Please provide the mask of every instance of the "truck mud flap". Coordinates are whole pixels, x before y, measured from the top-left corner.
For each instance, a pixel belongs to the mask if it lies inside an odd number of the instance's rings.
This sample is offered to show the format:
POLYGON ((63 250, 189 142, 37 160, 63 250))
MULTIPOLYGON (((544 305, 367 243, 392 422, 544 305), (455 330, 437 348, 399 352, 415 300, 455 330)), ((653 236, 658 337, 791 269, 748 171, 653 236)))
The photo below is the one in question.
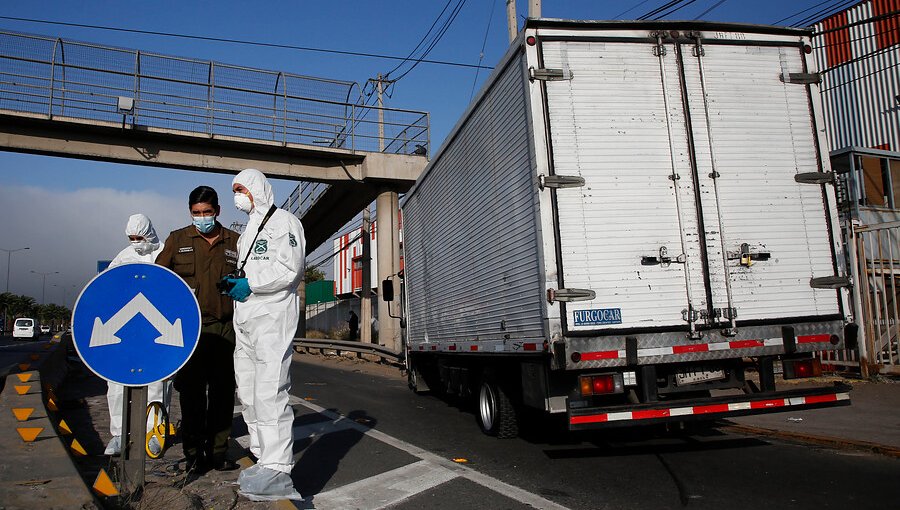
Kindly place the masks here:
POLYGON ((696 420, 715 420, 723 418, 755 414, 782 412, 837 406, 850 405, 850 386, 843 383, 835 383, 834 387, 818 387, 766 393, 732 395, 639 404, 577 409, 570 409, 568 416, 569 430, 578 430, 645 425, 668 422, 696 420))

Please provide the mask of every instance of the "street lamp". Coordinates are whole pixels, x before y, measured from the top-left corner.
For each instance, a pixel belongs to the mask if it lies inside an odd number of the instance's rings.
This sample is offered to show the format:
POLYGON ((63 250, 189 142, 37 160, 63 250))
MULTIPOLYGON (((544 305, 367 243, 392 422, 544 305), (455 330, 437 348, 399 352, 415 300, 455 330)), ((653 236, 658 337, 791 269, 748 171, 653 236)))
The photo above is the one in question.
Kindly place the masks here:
POLYGON ((41 305, 46 304, 44 299, 45 295, 45 290, 46 276, 54 274, 59 274, 59 271, 51 272, 38 272, 31 269, 31 273, 37 274, 43 276, 42 290, 42 294, 41 305))
POLYGON ((19 251, 31 249, 28 247, 23 248, 15 249, 4 249, 0 248, 0 251, 5 251, 8 255, 7 271, 6 288, 6 292, 9 292, 10 268, 11 253, 19 251))

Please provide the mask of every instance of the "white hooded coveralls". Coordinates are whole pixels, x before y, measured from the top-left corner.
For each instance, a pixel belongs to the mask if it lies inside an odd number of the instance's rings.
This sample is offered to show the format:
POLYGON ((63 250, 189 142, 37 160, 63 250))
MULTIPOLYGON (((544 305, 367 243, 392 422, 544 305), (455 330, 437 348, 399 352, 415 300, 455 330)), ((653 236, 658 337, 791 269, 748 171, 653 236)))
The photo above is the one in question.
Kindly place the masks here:
MULTIPOLYGON (((126 236, 142 236, 150 243, 152 251, 144 255, 137 254, 133 246, 129 246, 119 252, 111 262, 109 268, 129 263, 141 262, 153 264, 157 255, 163 249, 164 245, 159 239, 149 218, 142 214, 135 214, 129 217, 125 230, 126 236)), ((122 436, 124 386, 119 384, 108 382, 107 398, 110 416, 110 432, 113 437, 122 436)), ((164 391, 164 387, 170 386, 171 382, 167 380, 158 382, 148 385, 147 402, 161 401, 168 412, 171 391, 164 391), (164 403, 163 396, 167 397, 164 403)), ((152 425, 152 419, 148 419, 148 427, 152 425)))
POLYGON ((275 201, 271 186, 262 173, 254 169, 245 169, 234 178, 233 184, 242 184, 251 193, 254 206, 249 215, 248 224, 238 240, 239 262, 250 254, 244 269, 252 292, 244 303, 235 301, 234 323, 236 336, 234 359, 238 397, 243 407, 242 414, 248 428, 251 452, 259 459, 256 465, 290 474, 293 464, 293 411, 288 404, 292 345, 299 319, 299 302, 296 289, 303 279, 305 261, 305 240, 303 227, 298 218, 282 209, 276 209, 254 243, 254 238, 265 215, 275 201))

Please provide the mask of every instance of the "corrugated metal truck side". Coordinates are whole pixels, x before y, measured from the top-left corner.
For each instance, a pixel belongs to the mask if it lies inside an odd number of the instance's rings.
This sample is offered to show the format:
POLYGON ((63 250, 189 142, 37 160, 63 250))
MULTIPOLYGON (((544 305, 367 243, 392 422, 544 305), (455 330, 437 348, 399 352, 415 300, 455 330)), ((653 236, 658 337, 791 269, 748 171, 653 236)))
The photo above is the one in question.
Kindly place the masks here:
POLYGON ((785 379, 813 376, 820 370, 813 352, 850 345, 857 335, 847 307, 848 278, 838 235, 833 178, 825 152, 818 88, 807 32, 793 29, 700 23, 531 20, 402 204, 404 219, 404 323, 411 387, 477 397, 479 422, 485 433, 506 437, 517 434, 517 413, 525 406, 565 415, 570 429, 666 422, 849 404, 849 388, 841 386, 779 391, 774 380, 779 366, 785 379))

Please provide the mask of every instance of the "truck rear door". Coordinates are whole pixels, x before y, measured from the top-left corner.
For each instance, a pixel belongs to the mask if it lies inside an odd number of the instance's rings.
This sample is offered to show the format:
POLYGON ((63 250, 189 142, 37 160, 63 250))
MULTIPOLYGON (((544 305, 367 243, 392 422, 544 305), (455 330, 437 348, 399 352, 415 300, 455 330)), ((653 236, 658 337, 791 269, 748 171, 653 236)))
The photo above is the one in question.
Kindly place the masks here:
POLYGON ((591 38, 562 34, 541 36, 536 78, 554 76, 544 81, 552 174, 584 178, 584 186, 554 188, 560 287, 582 299, 563 303, 563 331, 597 333, 734 327, 738 321, 804 319, 840 316, 838 292, 812 288, 811 279, 836 275, 835 246, 830 232, 828 195, 821 182, 800 183, 795 176, 822 171, 800 38, 762 36, 759 42, 747 34, 644 34, 591 34, 591 38))

